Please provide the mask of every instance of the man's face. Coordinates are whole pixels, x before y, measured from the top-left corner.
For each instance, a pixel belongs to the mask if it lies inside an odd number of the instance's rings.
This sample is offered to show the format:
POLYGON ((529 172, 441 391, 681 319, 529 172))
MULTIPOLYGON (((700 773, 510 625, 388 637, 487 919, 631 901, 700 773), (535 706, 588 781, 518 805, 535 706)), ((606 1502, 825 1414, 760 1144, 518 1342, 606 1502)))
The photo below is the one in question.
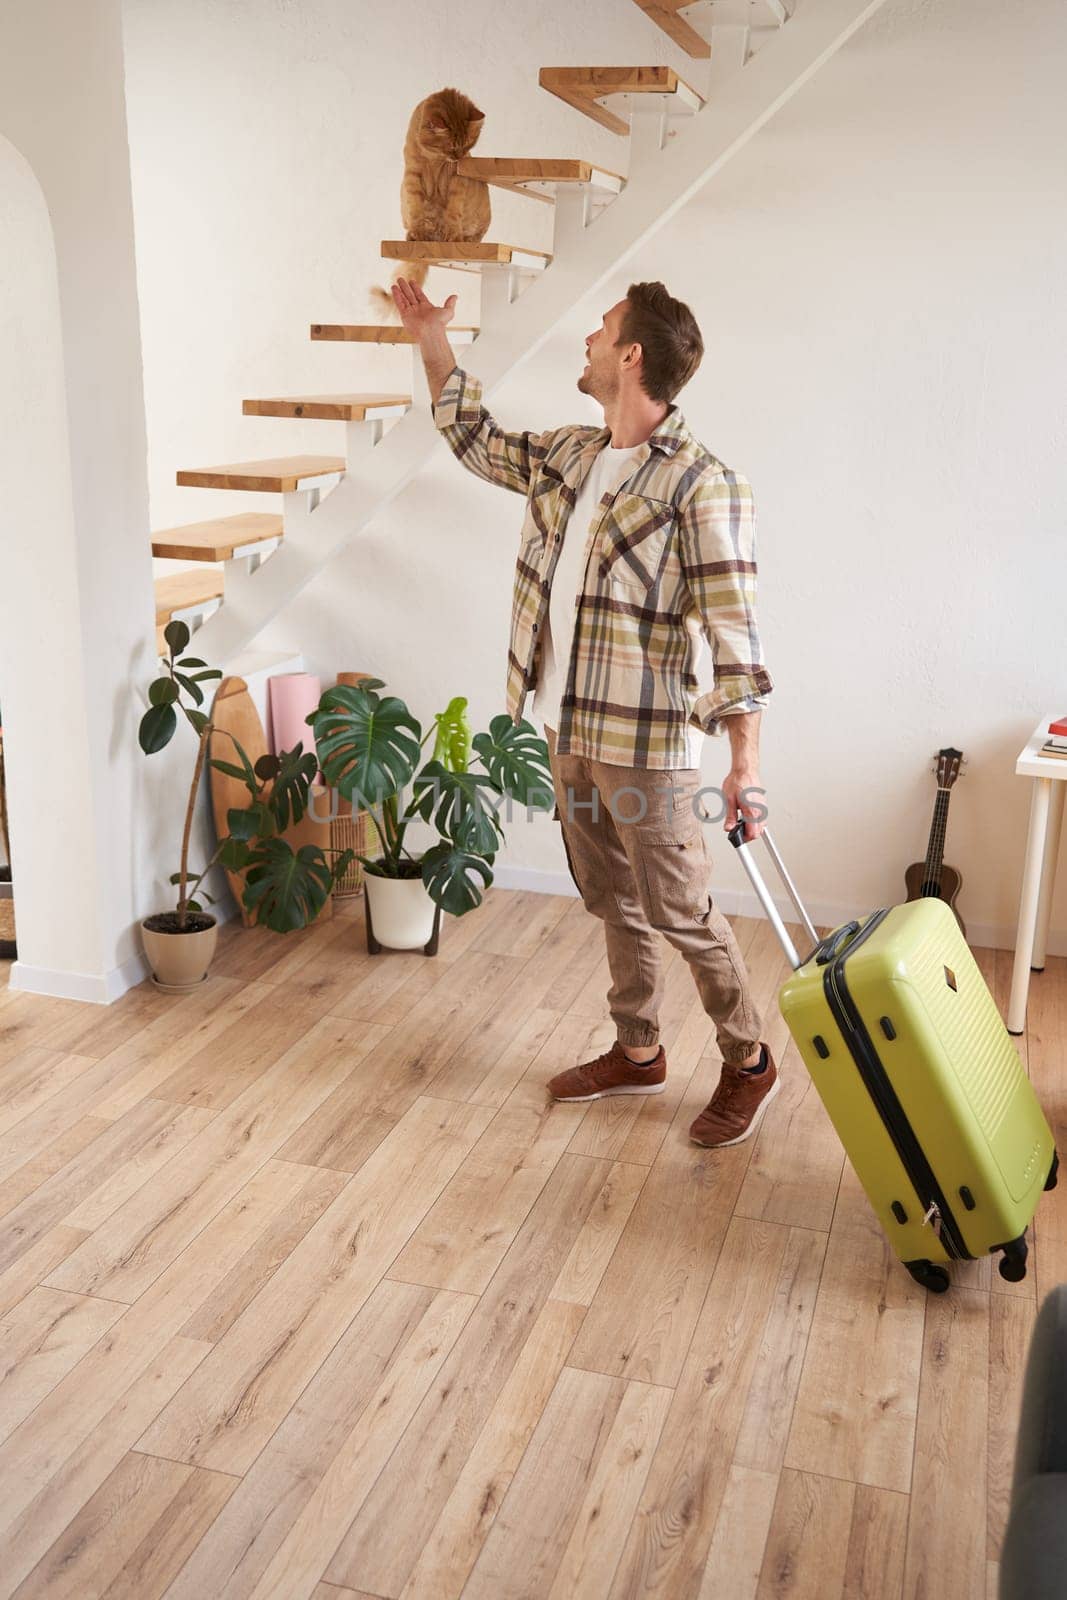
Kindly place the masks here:
POLYGON ((618 394, 622 379, 622 365, 623 349, 616 346, 627 303, 624 298, 604 313, 601 326, 586 338, 587 363, 577 382, 579 391, 590 395, 602 405, 610 403, 618 394))

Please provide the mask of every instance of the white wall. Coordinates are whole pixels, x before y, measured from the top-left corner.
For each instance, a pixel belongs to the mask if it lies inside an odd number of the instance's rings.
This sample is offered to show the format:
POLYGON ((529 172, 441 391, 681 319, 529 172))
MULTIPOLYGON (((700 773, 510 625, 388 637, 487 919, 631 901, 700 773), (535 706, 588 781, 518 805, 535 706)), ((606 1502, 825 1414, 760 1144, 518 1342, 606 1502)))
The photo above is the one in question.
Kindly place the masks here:
MULTIPOLYGON (((959 744, 971 760, 953 803, 947 855, 965 874, 961 907, 976 940, 1012 940, 1030 787, 1013 776, 1014 758, 1044 708, 1067 705, 1062 615, 1065 584, 1062 348, 1067 330, 1061 166, 1067 14, 1057 0, 892 0, 872 23, 492 401, 512 427, 602 419, 575 387, 584 335, 633 279, 660 277, 696 311, 708 354, 680 404, 698 435, 754 481, 760 515, 761 613, 768 663, 777 686, 764 726, 764 772, 780 840, 817 915, 831 920, 900 895, 904 865, 923 855, 932 801, 931 755, 942 744, 959 744)), ((625 145, 535 87, 539 65, 671 60, 684 74, 687 60, 625 0, 515 8, 474 0, 456 6, 246 3, 126 0, 128 90, 146 373, 153 521, 157 526, 266 502, 172 488, 174 468, 293 450, 341 450, 339 428, 240 418, 243 396, 406 386, 405 354, 308 344, 311 320, 363 320, 365 284, 381 280, 377 241, 399 233, 396 196, 403 131, 415 100, 445 82, 467 89, 488 114, 479 154, 579 154, 618 167, 625 145)), ((511 569, 522 503, 465 475, 442 448, 438 461, 257 642, 306 652, 309 669, 374 668, 426 721, 454 693, 468 693, 476 728, 501 709, 511 569)), ((516 822, 503 863, 566 876, 556 828, 516 822)), ((548 239, 548 208, 505 196, 494 202, 493 237, 539 246, 548 239)), ((726 846, 710 838, 723 905, 731 910, 744 881, 726 846)), ((476 320, 473 279, 439 273, 431 293, 461 289, 460 321, 476 320)), ((1067 951, 1067 880, 1054 905, 1052 950, 1067 951)), ((703 768, 710 784, 724 773, 725 741, 708 741, 703 768)))
POLYGON ((0 366, 5 378, 0 414, 0 666, 19 954, 11 985, 105 1001, 142 976, 138 920, 150 910, 155 853, 141 854, 156 814, 136 740, 140 683, 154 662, 143 403, 118 0, 8 0, 0 13, 0 366))

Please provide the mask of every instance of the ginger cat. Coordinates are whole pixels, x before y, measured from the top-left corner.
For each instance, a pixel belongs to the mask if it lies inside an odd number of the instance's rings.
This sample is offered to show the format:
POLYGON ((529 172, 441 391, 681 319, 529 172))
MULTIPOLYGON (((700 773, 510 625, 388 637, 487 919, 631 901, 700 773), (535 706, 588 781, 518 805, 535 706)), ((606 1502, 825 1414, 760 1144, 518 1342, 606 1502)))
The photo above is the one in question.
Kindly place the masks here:
MULTIPOLYGON (((457 176, 456 163, 471 152, 482 130, 485 115, 460 91, 449 86, 426 97, 415 107, 410 120, 404 145, 404 172, 401 190, 401 213, 408 241, 482 241, 492 218, 487 184, 483 180, 457 176)), ((393 283, 402 276, 420 285, 425 282, 429 265, 424 261, 397 261, 393 271, 393 283)), ((398 320, 392 294, 380 286, 373 286, 370 293, 377 313, 385 320, 398 320)))

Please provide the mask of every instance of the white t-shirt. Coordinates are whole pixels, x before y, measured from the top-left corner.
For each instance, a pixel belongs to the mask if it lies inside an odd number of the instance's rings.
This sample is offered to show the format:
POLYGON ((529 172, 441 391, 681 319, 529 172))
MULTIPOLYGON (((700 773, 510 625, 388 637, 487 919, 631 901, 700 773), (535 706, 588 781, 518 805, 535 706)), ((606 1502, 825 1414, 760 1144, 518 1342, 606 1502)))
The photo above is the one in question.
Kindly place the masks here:
MULTIPOLYGON (((614 492, 629 475, 632 459, 639 447, 617 447, 607 444, 597 454, 583 482, 567 525, 553 578, 548 611, 543 628, 539 679, 534 691, 534 707, 544 724, 556 731, 571 654, 576 617, 575 601, 584 583, 586 546, 592 521, 598 514, 600 498, 607 492, 614 492)), ((699 767, 705 734, 692 725, 687 730, 688 766, 699 767)))

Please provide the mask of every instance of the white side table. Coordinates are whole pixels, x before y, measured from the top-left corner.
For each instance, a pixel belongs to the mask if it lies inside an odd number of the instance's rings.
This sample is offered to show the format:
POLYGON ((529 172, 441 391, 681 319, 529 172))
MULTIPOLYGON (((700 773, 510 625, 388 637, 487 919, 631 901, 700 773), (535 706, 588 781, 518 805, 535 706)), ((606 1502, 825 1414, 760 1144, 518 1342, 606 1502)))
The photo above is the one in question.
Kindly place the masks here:
POLYGON ((1039 755, 1040 748, 1048 737, 1048 726, 1062 711, 1044 717, 1017 759, 1015 773, 1033 779, 1030 821, 1022 885, 1012 982, 1007 1021, 1008 1032, 1018 1035, 1024 1032, 1030 972, 1043 970, 1067 785, 1067 760, 1039 755))

